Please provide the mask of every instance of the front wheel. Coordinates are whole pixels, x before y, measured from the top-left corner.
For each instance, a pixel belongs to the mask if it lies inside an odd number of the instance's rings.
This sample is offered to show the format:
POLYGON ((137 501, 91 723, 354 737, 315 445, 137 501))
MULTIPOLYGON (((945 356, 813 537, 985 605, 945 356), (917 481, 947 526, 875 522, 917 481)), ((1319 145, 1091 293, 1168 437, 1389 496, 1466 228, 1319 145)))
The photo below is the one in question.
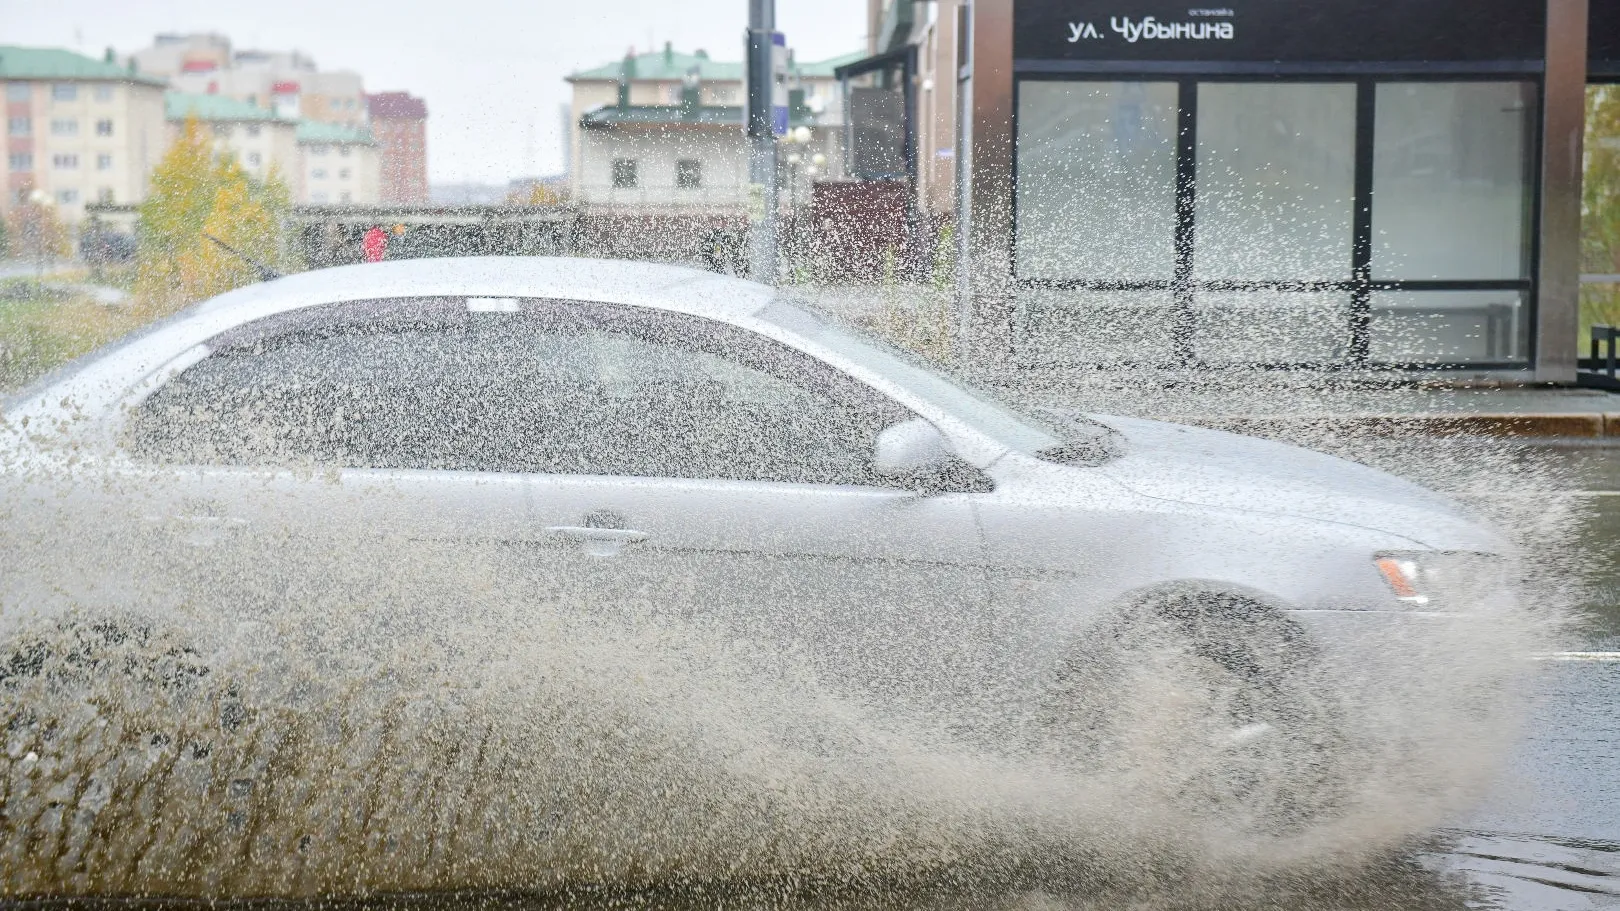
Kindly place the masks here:
POLYGON ((1303 633, 1285 617, 1253 601, 1226 595, 1188 592, 1136 606, 1088 633, 1071 651, 1060 672, 1049 711, 1064 755, 1087 771, 1121 773, 1155 791, 1177 809, 1251 831, 1288 832, 1332 814, 1344 802, 1346 749, 1342 708, 1303 633))

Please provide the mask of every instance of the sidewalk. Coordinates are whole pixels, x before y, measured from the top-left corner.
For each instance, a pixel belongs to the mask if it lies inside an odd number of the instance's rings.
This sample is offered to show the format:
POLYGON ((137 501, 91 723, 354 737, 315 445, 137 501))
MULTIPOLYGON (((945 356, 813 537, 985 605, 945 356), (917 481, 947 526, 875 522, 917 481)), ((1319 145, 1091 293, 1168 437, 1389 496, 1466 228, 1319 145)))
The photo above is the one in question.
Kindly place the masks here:
POLYGON ((1065 383, 1062 388, 1003 382, 993 384, 1010 398, 1028 404, 1059 404, 1093 411, 1144 416, 1259 435, 1315 433, 1604 439, 1620 445, 1620 394, 1592 389, 1545 387, 1490 387, 1389 385, 1373 389, 1331 384, 1331 377, 1303 375, 1283 382, 1270 377, 1252 384, 1177 384, 1137 372, 1110 382, 1065 383))
MULTIPOLYGON (((1085 411, 1154 418, 1260 435, 1303 436, 1342 434, 1485 436, 1605 440, 1620 446, 1620 394, 1595 389, 1536 386, 1463 385, 1465 377, 1449 378, 1443 371, 1419 382, 1366 373, 1225 369, 1219 371, 1079 368, 1071 370, 966 371, 976 383, 990 388, 1015 405, 1077 408, 1085 411)), ((790 293, 832 318, 881 335, 894 335, 893 326, 919 328, 954 319, 951 307, 926 289, 902 286, 883 288, 792 288, 790 293)))

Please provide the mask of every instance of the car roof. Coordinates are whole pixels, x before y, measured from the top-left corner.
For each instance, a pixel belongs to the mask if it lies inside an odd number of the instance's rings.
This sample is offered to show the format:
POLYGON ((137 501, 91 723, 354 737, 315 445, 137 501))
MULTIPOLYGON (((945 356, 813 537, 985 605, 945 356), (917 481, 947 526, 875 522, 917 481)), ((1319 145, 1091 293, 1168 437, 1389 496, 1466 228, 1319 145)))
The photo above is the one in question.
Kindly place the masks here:
POLYGON ((743 319, 769 303, 775 293, 764 285, 691 268, 664 264, 603 259, 499 256, 414 259, 352 265, 308 271, 241 288, 208 301, 192 310, 196 315, 227 316, 245 321, 307 306, 341 301, 400 297, 459 296, 555 298, 643 306, 733 322, 743 319))

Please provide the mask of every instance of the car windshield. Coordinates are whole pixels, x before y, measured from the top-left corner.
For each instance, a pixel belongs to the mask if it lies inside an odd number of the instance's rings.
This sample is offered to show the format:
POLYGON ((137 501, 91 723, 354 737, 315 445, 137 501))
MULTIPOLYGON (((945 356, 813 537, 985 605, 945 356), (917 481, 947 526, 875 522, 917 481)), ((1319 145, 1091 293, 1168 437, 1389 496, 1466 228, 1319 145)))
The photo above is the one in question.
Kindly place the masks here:
POLYGON ((809 309, 779 300, 764 308, 757 316, 826 348, 857 365, 880 374, 922 398, 940 405, 977 431, 1016 451, 1031 454, 1055 447, 1073 434, 1054 420, 1041 420, 1004 405, 988 394, 930 367, 919 356, 874 338, 841 329, 809 309))

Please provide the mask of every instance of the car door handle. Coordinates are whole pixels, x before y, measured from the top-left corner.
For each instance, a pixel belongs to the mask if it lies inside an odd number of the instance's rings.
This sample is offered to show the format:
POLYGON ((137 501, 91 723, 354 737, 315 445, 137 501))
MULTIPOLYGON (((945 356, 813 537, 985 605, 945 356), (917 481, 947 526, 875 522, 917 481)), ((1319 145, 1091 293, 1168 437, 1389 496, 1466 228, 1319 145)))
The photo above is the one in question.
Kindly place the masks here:
POLYGON ((182 540, 195 546, 205 546, 217 543, 230 533, 244 529, 249 524, 246 519, 234 516, 181 514, 166 516, 147 516, 147 521, 154 525, 166 525, 180 532, 182 540))
POLYGON ((584 551, 590 555, 600 557, 610 557, 618 555, 626 545, 638 543, 650 538, 648 533, 636 530, 580 526, 548 526, 545 531, 579 541, 584 551))

